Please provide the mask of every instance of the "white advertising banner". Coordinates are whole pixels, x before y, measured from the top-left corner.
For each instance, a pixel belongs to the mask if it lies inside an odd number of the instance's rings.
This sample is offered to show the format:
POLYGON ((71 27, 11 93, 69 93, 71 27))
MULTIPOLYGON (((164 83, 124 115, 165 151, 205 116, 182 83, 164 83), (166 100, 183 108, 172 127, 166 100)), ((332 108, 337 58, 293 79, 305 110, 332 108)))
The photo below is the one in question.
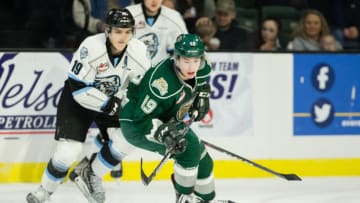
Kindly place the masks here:
POLYGON ((28 53, 21 52, 19 53, 0 53, 0 100, 1 104, 0 123, 0 134, 5 135, 28 134, 39 134, 50 133, 54 131, 56 118, 56 109, 67 73, 69 62, 71 55, 66 56, 60 53, 28 53))
POLYGON ((70 62, 71 54, 63 54, 54 52, 50 53, 43 53, 20 52, 16 53, 0 53, 0 162, 40 162, 47 161, 52 154, 52 151, 55 147, 54 137, 57 105, 62 91, 64 81, 67 76, 67 69, 70 62))
MULTIPOLYGON (((19 53, 0 53, 0 155, 0 161, 23 161, 25 156, 27 160, 37 161, 41 157, 50 155, 54 144, 53 139, 55 130, 56 112, 64 81, 67 77, 67 71, 72 55, 71 53, 18 52, 19 53), (40 146, 41 150, 33 151, 40 146), (8 156, 9 153, 17 156, 8 156)), ((213 71, 209 81, 211 85, 211 112, 200 122, 194 123, 193 128, 201 137, 212 136, 236 136, 251 135, 253 126, 252 115, 252 54, 226 53, 210 53, 209 57, 212 64, 213 71)), ((92 142, 91 138, 98 130, 90 129, 88 142, 92 142)))
POLYGON ((209 53, 209 57, 212 65, 212 71, 210 79, 211 88, 211 102, 210 100, 211 109, 209 113, 201 122, 195 123, 193 128, 201 136, 236 136, 251 135, 253 130, 252 101, 252 73, 253 67, 252 62, 253 58, 253 54, 225 53, 209 53))

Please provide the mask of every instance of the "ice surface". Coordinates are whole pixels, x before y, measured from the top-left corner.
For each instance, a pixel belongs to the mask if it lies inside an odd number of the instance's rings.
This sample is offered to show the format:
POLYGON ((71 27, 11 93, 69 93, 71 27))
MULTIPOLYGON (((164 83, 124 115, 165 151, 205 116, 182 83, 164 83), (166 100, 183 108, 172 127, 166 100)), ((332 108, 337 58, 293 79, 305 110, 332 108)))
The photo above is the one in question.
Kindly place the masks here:
MULTIPOLYGON (((310 178, 304 177, 302 181, 288 181, 278 178, 240 179, 216 179, 217 199, 229 199, 239 203, 360 203, 360 177, 338 177, 316 178, 310 178)), ((119 182, 105 182, 106 196, 106 203, 174 203, 174 192, 170 181, 152 181, 149 186, 145 186, 139 181, 121 181, 119 182)), ((26 194, 31 191, 37 188, 39 184, 0 184, 0 203, 24 203, 26 194)), ((87 201, 73 183, 67 182, 59 187, 52 197, 51 203, 86 203, 87 201)))

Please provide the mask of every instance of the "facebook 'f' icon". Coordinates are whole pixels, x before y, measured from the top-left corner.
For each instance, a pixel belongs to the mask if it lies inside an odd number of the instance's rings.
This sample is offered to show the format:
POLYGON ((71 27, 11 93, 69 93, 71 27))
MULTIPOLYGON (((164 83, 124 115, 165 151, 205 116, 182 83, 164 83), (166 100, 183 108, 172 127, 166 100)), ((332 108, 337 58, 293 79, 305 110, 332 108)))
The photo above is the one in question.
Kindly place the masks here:
POLYGON ((317 78, 319 85, 319 89, 324 90, 326 88, 326 84, 329 79, 328 75, 329 71, 329 70, 328 66, 324 66, 322 67, 321 67, 318 76, 317 74, 317 78))
POLYGON ((315 89, 322 92, 329 90, 332 86, 334 82, 334 74, 332 68, 327 64, 320 64, 315 67, 314 68, 312 74, 312 82, 315 89))

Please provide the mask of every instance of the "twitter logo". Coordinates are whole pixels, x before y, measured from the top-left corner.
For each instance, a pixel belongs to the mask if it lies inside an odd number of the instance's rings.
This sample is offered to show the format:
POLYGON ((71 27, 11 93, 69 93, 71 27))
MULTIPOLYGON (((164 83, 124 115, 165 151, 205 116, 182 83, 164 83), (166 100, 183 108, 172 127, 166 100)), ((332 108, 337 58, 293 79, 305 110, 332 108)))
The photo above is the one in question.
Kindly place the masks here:
POLYGON ((320 98, 313 104, 312 109, 312 113, 311 111, 313 122, 320 127, 325 127, 329 125, 332 121, 334 117, 334 108, 330 101, 324 98, 320 98))

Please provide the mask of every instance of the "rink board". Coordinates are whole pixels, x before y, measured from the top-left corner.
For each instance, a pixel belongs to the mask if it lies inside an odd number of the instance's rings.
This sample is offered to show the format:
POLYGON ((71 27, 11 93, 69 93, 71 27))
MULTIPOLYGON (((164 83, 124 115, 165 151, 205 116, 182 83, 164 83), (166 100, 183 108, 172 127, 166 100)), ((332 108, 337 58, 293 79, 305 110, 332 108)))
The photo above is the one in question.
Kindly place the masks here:
MULTIPOLYGON (((318 159, 284 160, 254 160, 255 162, 267 167, 277 172, 287 174, 294 173, 301 177, 319 176, 360 176, 360 158, 353 158, 351 159, 318 159)), ((39 182, 47 163, 0 163, 0 182, 4 183, 23 182, 39 182)), ((238 160, 215 160, 214 174, 215 178, 227 179, 228 178, 255 178, 274 177, 274 176, 250 165, 238 160)), ((124 174, 121 180, 126 181, 133 181, 140 180, 140 163, 137 161, 124 161, 124 174)), ((159 180, 168 179, 173 170, 173 162, 169 160, 164 166, 154 180, 159 180)), ((156 167, 159 161, 152 161, 150 162, 145 162, 143 166, 146 174, 150 174, 152 170, 156 167)), ((103 178, 107 181, 114 181, 108 174, 103 178)))
MULTIPOLYGON (((276 171, 283 173, 295 173, 301 177, 320 176, 360 176, 360 85, 358 67, 360 54, 284 53, 210 53, 213 71, 210 81, 212 88, 211 100, 212 106, 211 112, 206 118, 192 126, 201 138, 240 155, 256 161, 276 171), (326 89, 319 91, 315 80, 325 67, 330 67, 327 75, 330 86, 326 89), (321 107, 330 103, 334 110, 326 114, 326 108, 321 107), (313 122, 321 115, 326 117, 318 122, 313 122), (319 107, 319 115, 313 110, 315 106, 319 107)), ((56 106, 71 57, 70 53, 57 53, 5 52, 0 55, 0 182, 38 182, 55 147, 53 140, 55 124, 56 106)), ((215 177, 222 178, 273 177, 272 175, 219 152, 213 156, 215 163, 215 177)), ((127 158, 124 164, 125 172, 123 180, 139 180, 139 156, 150 162, 145 162, 145 169, 148 175, 162 157, 139 153, 127 158)), ((157 179, 168 179, 173 167, 170 161, 160 172, 157 179)), ((112 180, 107 175, 106 180, 112 180)))

